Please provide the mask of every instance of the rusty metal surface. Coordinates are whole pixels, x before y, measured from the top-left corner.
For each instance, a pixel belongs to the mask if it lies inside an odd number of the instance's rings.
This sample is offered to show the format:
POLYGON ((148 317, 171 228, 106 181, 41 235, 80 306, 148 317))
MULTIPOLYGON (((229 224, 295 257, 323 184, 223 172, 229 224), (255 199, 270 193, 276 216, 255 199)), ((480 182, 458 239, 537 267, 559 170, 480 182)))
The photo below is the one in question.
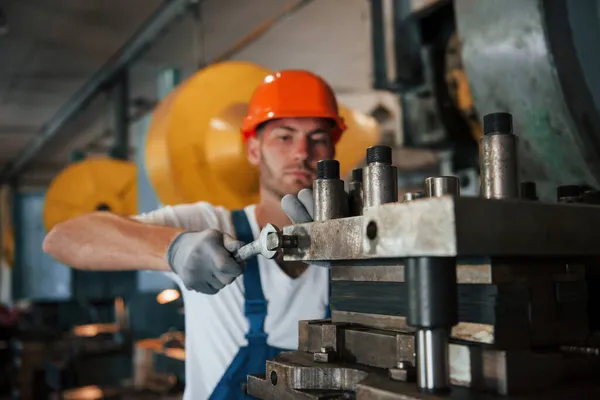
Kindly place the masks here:
POLYGON ((548 354, 537 354, 530 352, 509 352, 458 345, 451 345, 450 352, 457 360, 462 357, 460 364, 451 364, 452 389, 449 395, 438 396, 419 392, 414 383, 390 378, 390 374, 398 376, 397 365, 390 369, 373 368, 363 365, 341 361, 326 363, 315 362, 311 353, 301 352, 291 352, 283 353, 267 362, 265 375, 249 375, 248 380, 248 394, 261 399, 336 399, 379 400, 436 399, 541 399, 596 398, 600 393, 600 387, 582 383, 575 388, 563 388, 561 384, 572 379, 585 377, 589 379, 598 373, 600 358, 588 356, 565 358, 558 353, 548 354))
POLYGON ((329 261, 334 260, 363 259, 362 250, 362 233, 363 229, 361 216, 339 219, 321 222, 317 222, 287 226, 283 228, 284 234, 297 236, 298 246, 296 249, 284 249, 284 258, 286 261, 303 260, 325 260, 329 261))

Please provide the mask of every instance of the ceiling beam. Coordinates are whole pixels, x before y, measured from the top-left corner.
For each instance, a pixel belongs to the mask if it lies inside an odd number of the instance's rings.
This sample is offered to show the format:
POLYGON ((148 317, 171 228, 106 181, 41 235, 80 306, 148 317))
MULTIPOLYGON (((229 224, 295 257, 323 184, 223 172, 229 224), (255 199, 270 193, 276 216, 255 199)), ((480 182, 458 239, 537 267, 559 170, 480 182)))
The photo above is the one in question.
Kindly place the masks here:
POLYGON ((61 130, 72 118, 89 104, 97 94, 111 84, 116 75, 140 57, 150 46, 171 24, 189 9, 190 0, 165 0, 155 12, 117 53, 48 121, 37 135, 26 145, 24 150, 8 163, 0 172, 0 185, 8 183, 27 166, 42 149, 59 134, 61 130))

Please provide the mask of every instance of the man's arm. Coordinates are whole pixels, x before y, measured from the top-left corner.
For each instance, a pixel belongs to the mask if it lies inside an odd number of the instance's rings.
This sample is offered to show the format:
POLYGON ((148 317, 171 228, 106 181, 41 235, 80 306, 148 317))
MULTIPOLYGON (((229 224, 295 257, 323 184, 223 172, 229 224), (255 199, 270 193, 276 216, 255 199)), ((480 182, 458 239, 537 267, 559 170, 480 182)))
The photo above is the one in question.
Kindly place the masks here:
POLYGON ((131 219, 108 213, 94 213, 72 219, 57 225, 47 236, 43 245, 45 251, 64 264, 80 269, 109 271, 114 270, 149 269, 175 272, 187 289, 209 294, 215 294, 242 273, 243 263, 237 263, 232 254, 244 244, 225 233, 209 228, 218 225, 218 218, 209 203, 197 203, 186 205, 168 206, 147 214, 136 216, 131 219))
POLYGON ((172 240, 185 229, 168 226, 141 223, 132 219, 105 212, 96 212, 72 219, 56 225, 45 238, 43 245, 44 250, 60 262, 77 269, 92 270, 136 270, 146 269, 170 271, 165 255, 172 240))

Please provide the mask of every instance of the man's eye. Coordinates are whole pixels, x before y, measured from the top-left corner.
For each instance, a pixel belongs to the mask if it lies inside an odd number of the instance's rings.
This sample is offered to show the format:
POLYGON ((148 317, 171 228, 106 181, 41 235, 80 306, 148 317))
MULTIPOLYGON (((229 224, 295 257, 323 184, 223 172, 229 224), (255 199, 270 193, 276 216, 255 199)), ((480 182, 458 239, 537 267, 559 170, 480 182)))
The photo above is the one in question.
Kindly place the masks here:
POLYGON ((278 140, 283 141, 287 141, 291 140, 291 136, 289 135, 280 135, 276 138, 278 138, 278 140))
POLYGON ((326 137, 315 137, 311 139, 311 140, 313 144, 327 144, 328 140, 326 137))

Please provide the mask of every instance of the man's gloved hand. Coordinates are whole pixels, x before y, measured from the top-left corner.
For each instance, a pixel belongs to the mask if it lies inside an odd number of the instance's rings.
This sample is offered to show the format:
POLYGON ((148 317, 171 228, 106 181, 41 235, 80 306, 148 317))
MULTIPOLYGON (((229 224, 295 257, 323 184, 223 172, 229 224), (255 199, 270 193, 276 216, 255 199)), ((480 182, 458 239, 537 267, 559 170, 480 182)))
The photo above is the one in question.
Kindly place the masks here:
MULTIPOLYGON (((293 224, 297 224, 313 222, 314 214, 314 209, 313 190, 308 188, 300 190, 297 196, 287 194, 282 198, 281 203, 282 210, 290 219, 293 224)), ((327 268, 331 267, 331 263, 327 261, 312 261, 304 263, 327 268)))
POLYGON ((312 222, 314 217, 314 206, 313 193, 312 189, 301 189, 297 196, 291 195, 289 194, 284 196, 281 201, 281 205, 282 209, 289 218, 293 224, 312 222))
POLYGON ((188 289, 207 294, 215 294, 226 285, 230 283, 243 272, 243 265, 237 263, 232 254, 245 244, 228 235, 216 230, 209 229, 201 232, 190 231, 181 233, 174 238, 169 246, 166 255, 167 261, 173 271, 177 274, 188 289))

